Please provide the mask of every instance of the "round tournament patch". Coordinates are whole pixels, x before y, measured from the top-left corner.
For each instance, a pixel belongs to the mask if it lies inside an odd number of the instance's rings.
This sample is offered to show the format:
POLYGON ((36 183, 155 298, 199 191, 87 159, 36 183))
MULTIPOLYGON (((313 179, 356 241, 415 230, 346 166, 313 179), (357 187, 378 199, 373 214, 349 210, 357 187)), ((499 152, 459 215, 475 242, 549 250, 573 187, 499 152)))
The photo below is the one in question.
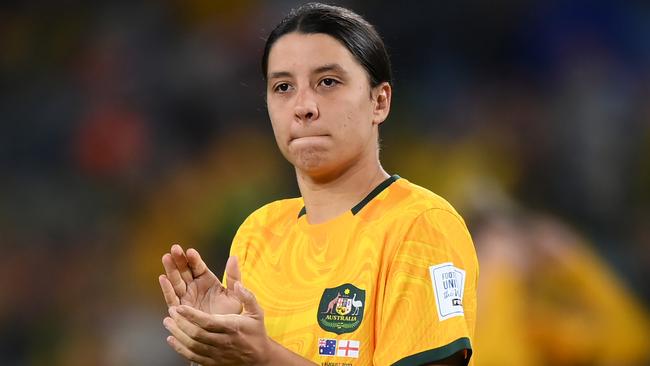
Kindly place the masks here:
POLYGON ((320 327, 326 331, 338 334, 350 333, 356 330, 362 322, 365 304, 365 290, 360 289, 351 284, 347 283, 337 287, 325 289, 321 298, 317 314, 317 320, 320 327))

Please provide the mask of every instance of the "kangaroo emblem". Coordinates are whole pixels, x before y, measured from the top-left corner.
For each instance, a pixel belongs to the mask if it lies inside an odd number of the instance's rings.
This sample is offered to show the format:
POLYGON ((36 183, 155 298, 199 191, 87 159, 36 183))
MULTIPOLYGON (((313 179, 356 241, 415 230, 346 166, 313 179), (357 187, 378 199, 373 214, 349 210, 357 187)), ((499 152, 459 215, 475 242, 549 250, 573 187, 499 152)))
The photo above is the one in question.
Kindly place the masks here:
POLYGON ((328 313, 332 314, 335 308, 335 306, 338 300, 341 296, 340 292, 338 292, 336 297, 333 298, 328 304, 327 310, 321 313, 328 313))

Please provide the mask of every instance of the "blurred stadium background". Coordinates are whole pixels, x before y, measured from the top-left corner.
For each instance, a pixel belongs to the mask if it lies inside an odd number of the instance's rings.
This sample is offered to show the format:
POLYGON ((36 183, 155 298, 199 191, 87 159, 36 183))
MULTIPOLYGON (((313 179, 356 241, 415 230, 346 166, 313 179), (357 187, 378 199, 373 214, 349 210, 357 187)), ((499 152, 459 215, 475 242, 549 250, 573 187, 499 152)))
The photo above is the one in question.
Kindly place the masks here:
MULTIPOLYGON (((246 215, 267 201, 298 194, 292 169, 277 152, 264 106, 264 87, 258 67, 265 35, 296 2, 181 0, 153 1, 32 1, 7 1, 0 5, 0 353, 1 365, 178 365, 184 362, 166 347, 161 321, 165 311, 157 282, 161 256, 173 242, 198 248, 217 274, 222 272, 232 235, 246 215)), ((427 187, 450 200, 464 216, 474 236, 481 263, 480 307, 475 356, 479 365, 650 365, 650 70, 650 4, 646 1, 462 1, 446 2, 385 2, 341 1, 374 22, 389 47, 395 71, 394 111, 382 128, 383 161, 387 170, 427 187)))

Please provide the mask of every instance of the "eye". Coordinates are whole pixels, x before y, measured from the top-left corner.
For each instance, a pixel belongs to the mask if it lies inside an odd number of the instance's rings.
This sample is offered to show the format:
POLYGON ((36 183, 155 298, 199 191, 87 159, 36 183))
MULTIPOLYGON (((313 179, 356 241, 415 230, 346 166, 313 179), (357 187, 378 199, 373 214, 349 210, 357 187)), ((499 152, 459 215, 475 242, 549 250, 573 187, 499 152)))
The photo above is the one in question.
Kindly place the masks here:
POLYGON ((320 81, 320 83, 324 86, 330 88, 340 83, 338 80, 331 78, 325 78, 320 81))
POLYGON ((291 87, 289 83, 283 82, 284 83, 280 83, 274 87, 274 91, 281 93, 285 93, 289 91, 291 87))

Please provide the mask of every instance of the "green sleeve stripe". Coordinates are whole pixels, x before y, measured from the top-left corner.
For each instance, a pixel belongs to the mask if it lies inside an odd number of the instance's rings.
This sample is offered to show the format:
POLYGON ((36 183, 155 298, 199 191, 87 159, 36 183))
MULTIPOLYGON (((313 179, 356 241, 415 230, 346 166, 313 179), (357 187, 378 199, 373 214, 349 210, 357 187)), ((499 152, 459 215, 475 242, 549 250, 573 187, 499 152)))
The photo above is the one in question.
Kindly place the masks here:
POLYGON ((421 366, 447 358, 462 350, 467 349, 468 351, 468 356, 465 361, 465 365, 468 364, 471 357, 472 351, 469 338, 464 337, 456 340, 444 346, 430 350, 424 351, 404 358, 394 363, 392 366, 421 366))

